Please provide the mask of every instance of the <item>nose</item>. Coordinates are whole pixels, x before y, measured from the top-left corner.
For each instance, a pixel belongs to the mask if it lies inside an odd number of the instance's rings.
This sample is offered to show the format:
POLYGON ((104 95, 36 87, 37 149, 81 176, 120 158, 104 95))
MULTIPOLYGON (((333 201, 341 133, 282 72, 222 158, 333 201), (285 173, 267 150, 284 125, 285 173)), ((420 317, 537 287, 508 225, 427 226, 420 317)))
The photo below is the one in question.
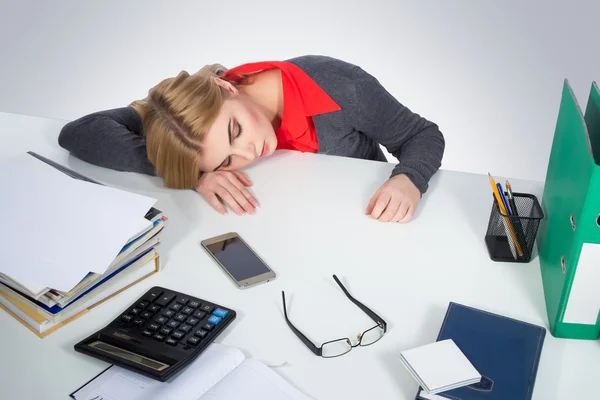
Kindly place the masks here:
POLYGON ((256 147, 251 143, 245 143, 241 144, 238 144, 240 145, 234 147, 233 152, 235 155, 245 159, 249 161, 252 161, 258 158, 259 154, 256 154, 256 147))

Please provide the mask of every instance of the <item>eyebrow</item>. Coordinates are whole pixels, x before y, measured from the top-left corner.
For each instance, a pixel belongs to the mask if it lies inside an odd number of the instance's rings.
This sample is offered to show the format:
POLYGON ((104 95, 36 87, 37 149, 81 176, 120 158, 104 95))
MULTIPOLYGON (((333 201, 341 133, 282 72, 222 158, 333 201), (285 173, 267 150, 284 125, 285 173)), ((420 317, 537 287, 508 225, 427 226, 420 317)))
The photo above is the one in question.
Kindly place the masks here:
MULTIPOLYGON (((230 119, 228 123, 227 129, 228 133, 229 143, 231 146, 232 142, 232 128, 231 130, 232 123, 232 119, 230 119)), ((214 172, 216 171, 224 165, 227 160, 227 159, 229 156, 225 158, 213 171, 214 172)))

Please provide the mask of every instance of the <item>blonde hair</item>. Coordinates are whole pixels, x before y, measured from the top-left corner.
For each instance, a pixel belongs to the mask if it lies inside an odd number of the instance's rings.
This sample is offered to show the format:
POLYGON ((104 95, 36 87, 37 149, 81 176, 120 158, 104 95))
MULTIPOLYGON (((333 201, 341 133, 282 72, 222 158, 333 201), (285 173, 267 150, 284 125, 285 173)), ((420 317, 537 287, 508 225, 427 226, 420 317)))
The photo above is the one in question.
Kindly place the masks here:
POLYGON ((214 121, 226 97, 225 90, 214 81, 225 69, 221 64, 208 65, 191 75, 184 70, 175 77, 165 79, 151 89, 145 99, 135 101, 129 105, 141 116, 143 133, 146 139, 146 149, 149 160, 154 165, 157 175, 163 178, 165 187, 180 189, 192 189, 196 187, 200 172, 200 164, 203 148, 203 137, 214 121))

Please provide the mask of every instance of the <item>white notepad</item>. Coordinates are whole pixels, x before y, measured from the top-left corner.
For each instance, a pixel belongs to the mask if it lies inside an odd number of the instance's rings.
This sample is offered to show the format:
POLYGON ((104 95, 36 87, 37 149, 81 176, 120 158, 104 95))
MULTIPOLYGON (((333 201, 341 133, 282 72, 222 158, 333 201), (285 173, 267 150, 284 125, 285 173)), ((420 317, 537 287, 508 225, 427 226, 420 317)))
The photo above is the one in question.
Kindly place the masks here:
POLYGON ((435 394, 480 382, 481 376, 464 354, 460 350, 456 345, 453 340, 448 339, 401 352, 400 359, 404 365, 415 379, 425 391, 431 394, 435 394))
POLYGON ((290 384, 270 368, 255 359, 247 359, 239 349, 213 342, 199 357, 180 373, 166 382, 160 382, 114 365, 71 395, 75 400, 239 400, 313 400, 290 384))

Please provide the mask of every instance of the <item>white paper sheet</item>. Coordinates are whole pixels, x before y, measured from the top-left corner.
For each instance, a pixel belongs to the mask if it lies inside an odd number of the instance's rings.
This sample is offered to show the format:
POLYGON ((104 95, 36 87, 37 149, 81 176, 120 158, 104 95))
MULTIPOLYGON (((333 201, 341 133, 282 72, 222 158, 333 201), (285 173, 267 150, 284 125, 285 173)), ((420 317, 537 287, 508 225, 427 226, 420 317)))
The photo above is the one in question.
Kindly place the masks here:
POLYGON ((243 353, 235 348, 216 343, 212 343, 200 356, 178 375, 165 382, 156 381, 117 366, 112 367, 79 390, 74 394, 75 400, 243 400, 311 400, 307 396, 291 385, 268 367, 258 361, 245 359, 243 353))
POLYGON ((429 393, 434 394, 475 383, 481 381, 481 376, 471 363, 456 345, 452 339, 449 339, 431 343, 420 347, 401 352, 401 361, 418 383, 429 393))
POLYGON ((600 291, 597 286, 600 281, 600 245, 592 243, 583 243, 568 301, 563 321, 567 323, 595 325, 599 317, 600 305, 600 291))
POLYGON ((0 181, 3 187, 0 193, 0 208, 4 214, 0 231, 0 241, 3 249, 0 271, 20 282, 68 291, 73 287, 90 271, 101 273, 109 266, 130 237, 138 231, 141 218, 157 200, 152 198, 74 179, 49 166, 26 153, 14 159, 0 163, 0 181))
POLYGON ((249 400, 311 400, 306 395, 292 386, 281 377, 268 367, 258 361, 251 359, 247 359, 209 391, 201 397, 201 400, 236 400, 240 399, 249 400))
POLYGON ((160 382, 115 365, 74 394, 75 400, 85 400, 101 398, 105 400, 169 400, 173 399, 188 400, 199 400, 205 393, 239 365, 244 359, 244 355, 238 349, 213 342, 196 360, 180 373, 167 382, 160 382))

